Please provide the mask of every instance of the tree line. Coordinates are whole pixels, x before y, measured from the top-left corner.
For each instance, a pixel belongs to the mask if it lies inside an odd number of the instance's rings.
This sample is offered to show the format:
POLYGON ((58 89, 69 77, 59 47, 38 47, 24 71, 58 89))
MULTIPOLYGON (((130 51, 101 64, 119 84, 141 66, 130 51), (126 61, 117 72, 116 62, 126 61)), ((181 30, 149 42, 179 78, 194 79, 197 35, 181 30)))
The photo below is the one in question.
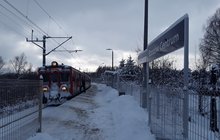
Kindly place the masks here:
POLYGON ((1 56, 0 57, 0 78, 3 79, 37 79, 37 73, 32 71, 32 64, 27 61, 27 57, 26 57, 25 53, 21 53, 20 55, 16 56, 11 59, 10 59, 8 63, 5 62, 1 56))

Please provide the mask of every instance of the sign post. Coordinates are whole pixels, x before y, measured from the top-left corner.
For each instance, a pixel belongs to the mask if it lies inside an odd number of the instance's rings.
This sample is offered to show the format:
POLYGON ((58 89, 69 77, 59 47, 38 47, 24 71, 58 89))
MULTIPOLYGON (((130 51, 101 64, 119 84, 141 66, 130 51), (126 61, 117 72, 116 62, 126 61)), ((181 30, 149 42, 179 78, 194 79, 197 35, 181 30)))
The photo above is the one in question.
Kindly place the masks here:
POLYGON ((169 27, 169 28, 162 33, 151 42, 149 43, 148 48, 141 53, 140 54, 138 57, 138 63, 141 64, 148 62, 150 62, 167 54, 177 50, 183 47, 185 47, 186 43, 185 40, 184 42, 186 32, 185 30, 186 26, 188 26, 185 21, 188 19, 188 15, 186 14, 169 27))
MULTIPOLYGON (((188 55, 189 51, 188 47, 189 35, 189 18, 187 14, 184 15, 184 16, 179 19, 174 23, 166 30, 157 37, 151 42, 149 44, 146 50, 143 51, 138 57, 138 64, 147 64, 152 61, 163 56, 175 51, 183 47, 184 47, 184 85, 183 92, 184 90, 183 113, 183 135, 186 140, 188 137, 188 102, 189 104, 188 97, 188 80, 189 60, 188 55)), ((150 101, 149 88, 148 84, 149 78, 149 72, 147 72, 147 84, 146 88, 147 94, 147 101, 150 101)), ((148 106, 149 108, 149 119, 150 117, 151 119, 150 108, 150 102, 148 106)), ((147 70, 149 70, 149 65, 147 65, 147 70)), ((149 125, 150 123, 150 119, 149 120, 149 125)))

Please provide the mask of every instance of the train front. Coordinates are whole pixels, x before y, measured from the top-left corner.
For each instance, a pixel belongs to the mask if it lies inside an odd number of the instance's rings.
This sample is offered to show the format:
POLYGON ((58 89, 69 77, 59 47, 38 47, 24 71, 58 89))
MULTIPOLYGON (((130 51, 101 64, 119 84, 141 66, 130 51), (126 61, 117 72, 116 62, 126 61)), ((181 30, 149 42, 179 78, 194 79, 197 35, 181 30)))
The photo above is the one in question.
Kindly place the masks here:
POLYGON ((58 63, 54 61, 48 66, 40 67, 38 71, 40 76, 41 74, 43 77, 43 103, 45 104, 54 105, 63 103, 66 99, 71 97, 72 96, 70 92, 71 88, 71 78, 71 70, 69 66, 62 65, 58 65, 58 63))

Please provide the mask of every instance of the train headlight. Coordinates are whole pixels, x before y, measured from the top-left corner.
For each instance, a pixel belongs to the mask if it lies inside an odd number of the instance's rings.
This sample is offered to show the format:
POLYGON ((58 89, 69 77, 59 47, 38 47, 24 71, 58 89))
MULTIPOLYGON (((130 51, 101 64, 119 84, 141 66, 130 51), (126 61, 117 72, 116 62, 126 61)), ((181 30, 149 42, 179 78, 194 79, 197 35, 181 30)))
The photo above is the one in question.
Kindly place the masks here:
POLYGON ((63 91, 67 91, 67 87, 66 86, 62 86, 61 89, 63 91))
POLYGON ((47 86, 43 86, 42 88, 43 92, 48 92, 49 91, 49 87, 47 86))
POLYGON ((48 88, 47 87, 43 87, 43 92, 47 92, 48 90, 48 88))
POLYGON ((67 89, 64 85, 62 88, 63 91, 66 91, 67 89))
POLYGON ((52 67, 57 67, 58 65, 59 64, 55 61, 54 61, 51 63, 52 67))

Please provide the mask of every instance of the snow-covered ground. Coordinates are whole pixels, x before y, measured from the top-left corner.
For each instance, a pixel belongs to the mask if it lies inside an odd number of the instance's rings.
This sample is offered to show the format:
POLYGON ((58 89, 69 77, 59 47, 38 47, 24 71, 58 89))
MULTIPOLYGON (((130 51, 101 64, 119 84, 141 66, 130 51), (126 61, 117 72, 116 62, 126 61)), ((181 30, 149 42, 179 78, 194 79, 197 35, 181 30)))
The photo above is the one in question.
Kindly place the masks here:
POLYGON ((28 139, 29 140, 135 140, 155 140, 155 136, 150 133, 150 130, 147 124, 148 119, 147 114, 138 104, 133 98, 134 97, 126 95, 122 96, 118 96, 117 91, 107 86, 100 84, 92 84, 92 86, 87 92, 80 95, 72 99, 57 107, 48 107, 43 110, 43 128, 42 133, 39 133, 35 136, 28 139))

